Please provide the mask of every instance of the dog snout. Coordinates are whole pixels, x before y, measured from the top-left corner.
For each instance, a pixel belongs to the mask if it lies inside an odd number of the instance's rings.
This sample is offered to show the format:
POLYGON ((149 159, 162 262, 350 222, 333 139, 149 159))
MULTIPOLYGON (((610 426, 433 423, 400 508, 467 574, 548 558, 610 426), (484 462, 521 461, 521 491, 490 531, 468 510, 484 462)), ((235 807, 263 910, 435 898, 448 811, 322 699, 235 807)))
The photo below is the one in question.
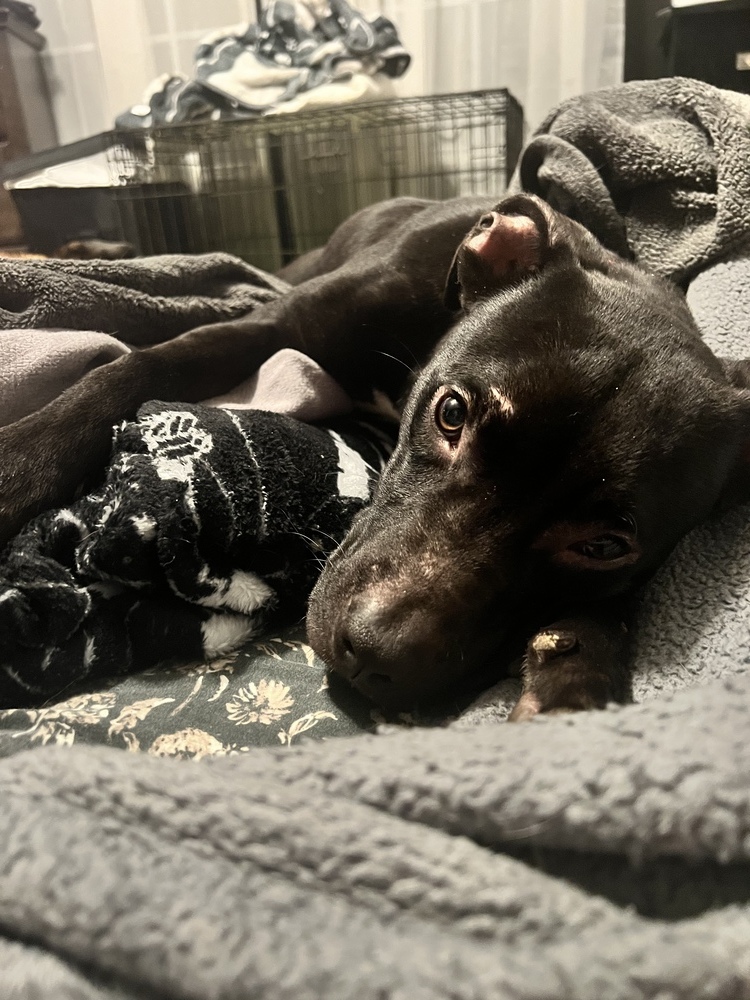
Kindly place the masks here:
POLYGON ((378 703, 395 707, 412 705, 426 687, 425 680, 435 680, 435 671, 431 667, 441 656, 441 645, 424 614, 416 606, 407 614, 391 605, 383 595, 373 592, 353 597, 346 611, 340 616, 332 642, 333 651, 332 668, 364 695, 378 703))

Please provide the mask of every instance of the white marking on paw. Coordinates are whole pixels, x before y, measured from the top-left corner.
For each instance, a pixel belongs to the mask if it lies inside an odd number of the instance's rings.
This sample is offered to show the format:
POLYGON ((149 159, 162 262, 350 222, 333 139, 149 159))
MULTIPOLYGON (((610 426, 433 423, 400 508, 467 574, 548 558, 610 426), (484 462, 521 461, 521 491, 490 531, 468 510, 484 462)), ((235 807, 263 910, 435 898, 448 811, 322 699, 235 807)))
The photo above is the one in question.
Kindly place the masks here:
POLYGON ((559 634, 551 633, 541 633, 534 637, 532 641, 532 645, 535 651, 539 652, 556 649, 560 638, 559 634))

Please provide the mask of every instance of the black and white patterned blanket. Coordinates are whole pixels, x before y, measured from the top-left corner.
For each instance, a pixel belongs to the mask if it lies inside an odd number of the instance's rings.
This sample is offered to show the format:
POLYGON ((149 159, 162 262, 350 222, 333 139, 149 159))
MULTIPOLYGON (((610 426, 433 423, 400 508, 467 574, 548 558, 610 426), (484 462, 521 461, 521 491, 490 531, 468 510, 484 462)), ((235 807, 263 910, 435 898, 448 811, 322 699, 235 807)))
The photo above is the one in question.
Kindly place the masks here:
POLYGON ((373 484, 393 444, 384 428, 350 419, 324 430, 275 413, 152 402, 143 407, 135 421, 123 424, 116 432, 111 463, 102 489, 64 509, 41 515, 13 540, 0 560, 0 706, 42 701, 87 678, 127 672, 170 661, 191 662, 222 656, 259 632, 272 615, 300 615, 324 557, 342 537, 354 514, 368 501, 373 484))

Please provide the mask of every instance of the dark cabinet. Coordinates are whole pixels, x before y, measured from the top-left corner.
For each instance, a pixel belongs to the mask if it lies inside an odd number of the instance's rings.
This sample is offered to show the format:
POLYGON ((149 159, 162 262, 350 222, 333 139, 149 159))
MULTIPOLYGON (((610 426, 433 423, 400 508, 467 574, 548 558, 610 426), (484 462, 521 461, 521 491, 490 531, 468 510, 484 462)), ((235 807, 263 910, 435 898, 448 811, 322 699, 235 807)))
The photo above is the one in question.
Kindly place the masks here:
POLYGON ((697 78, 723 88, 750 93, 750 0, 721 0, 716 2, 674 8, 668 23, 666 44, 670 74, 697 78))

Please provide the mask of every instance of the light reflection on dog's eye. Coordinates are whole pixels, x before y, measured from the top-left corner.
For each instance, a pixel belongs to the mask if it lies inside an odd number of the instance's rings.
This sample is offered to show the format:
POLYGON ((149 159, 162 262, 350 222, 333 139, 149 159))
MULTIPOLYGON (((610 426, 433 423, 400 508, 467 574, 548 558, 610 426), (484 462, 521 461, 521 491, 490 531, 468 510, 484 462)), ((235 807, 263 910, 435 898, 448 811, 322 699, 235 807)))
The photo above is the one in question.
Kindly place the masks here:
POLYGON ((605 561, 614 560, 626 555, 632 550, 626 539, 614 534, 606 534, 576 544, 571 548, 588 558, 605 561))
POLYGON ((452 391, 441 397, 436 407, 435 416, 436 422, 441 433, 449 440, 454 441, 459 437, 466 421, 468 411, 466 402, 457 392, 452 391))

